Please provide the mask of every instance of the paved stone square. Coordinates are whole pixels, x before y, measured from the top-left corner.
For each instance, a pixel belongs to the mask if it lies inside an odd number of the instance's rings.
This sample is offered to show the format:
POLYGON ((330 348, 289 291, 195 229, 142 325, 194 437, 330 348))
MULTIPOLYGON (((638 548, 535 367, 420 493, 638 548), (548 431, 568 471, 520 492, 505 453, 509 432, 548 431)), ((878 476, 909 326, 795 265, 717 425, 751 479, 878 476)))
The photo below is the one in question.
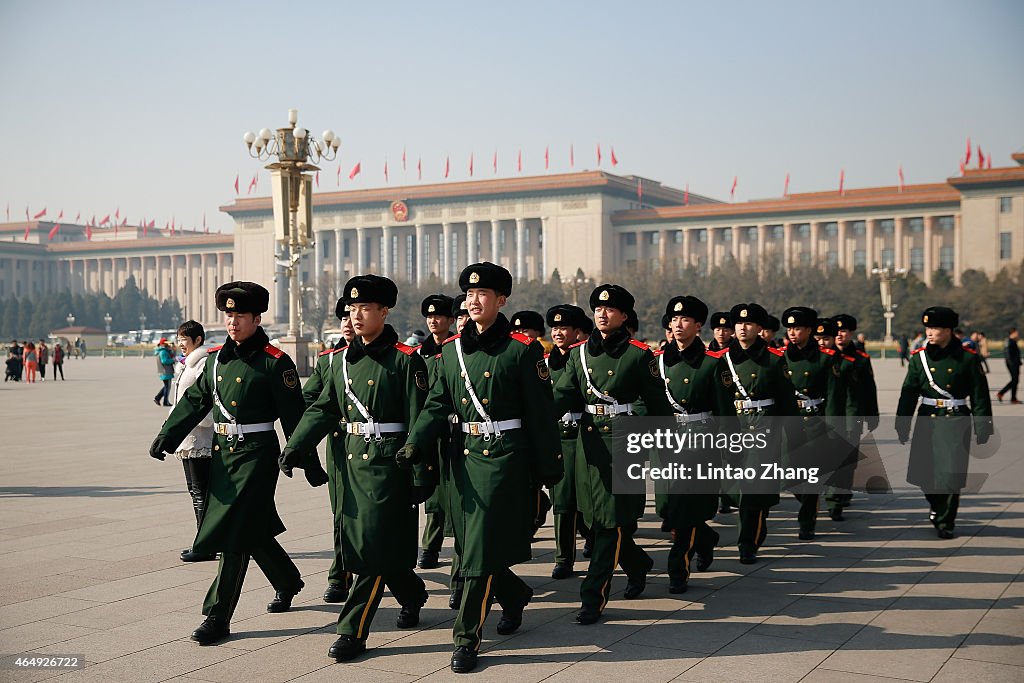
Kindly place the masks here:
MULTIPOLYGON (((331 559, 331 521, 326 488, 310 489, 301 476, 278 484, 277 504, 288 531, 279 539, 298 564, 307 585, 290 613, 270 615, 264 609, 273 592, 256 566, 250 567, 228 641, 216 647, 199 647, 187 637, 201 621, 200 604, 216 569, 215 563, 182 564, 177 553, 191 542, 195 523, 180 464, 171 458, 161 464, 147 456, 148 447, 167 411, 151 403, 158 386, 151 359, 91 358, 66 362, 67 383, 0 384, 0 426, 3 432, 0 492, 0 654, 80 655, 88 666, 62 675, 60 680, 145 681, 400 681, 450 679, 452 611, 447 608, 448 541, 442 568, 421 573, 431 593, 418 630, 396 630, 397 603, 386 596, 373 626, 368 653, 352 664, 335 664, 327 656, 339 607, 320 600, 331 559)), ((817 540, 798 542, 794 502, 789 496, 773 511, 770 534, 756 566, 739 565, 735 544, 735 515, 720 515, 713 523, 723 536, 711 571, 693 576, 687 594, 670 596, 665 571, 669 542, 649 508, 637 538, 655 559, 655 571, 641 600, 622 601, 625 578, 618 574, 604 622, 587 628, 573 624, 580 579, 550 580, 553 544, 550 524, 540 532, 533 562, 516 568, 537 594, 518 633, 505 638, 495 634, 496 613, 488 621, 476 681, 607 680, 680 681, 1023 681, 1024 672, 1024 496, 965 495, 954 541, 939 541, 927 519, 927 505, 919 493, 857 495, 844 523, 819 520, 817 540)), ((892 414, 903 373, 896 360, 875 361, 883 413, 892 414)), ((61 672, 0 670, 0 681, 31 681, 55 678, 61 672)), ((1007 374, 1000 360, 993 360, 990 382, 1001 387, 1007 374)), ((1024 415, 1020 406, 996 405, 996 415, 1024 415)))

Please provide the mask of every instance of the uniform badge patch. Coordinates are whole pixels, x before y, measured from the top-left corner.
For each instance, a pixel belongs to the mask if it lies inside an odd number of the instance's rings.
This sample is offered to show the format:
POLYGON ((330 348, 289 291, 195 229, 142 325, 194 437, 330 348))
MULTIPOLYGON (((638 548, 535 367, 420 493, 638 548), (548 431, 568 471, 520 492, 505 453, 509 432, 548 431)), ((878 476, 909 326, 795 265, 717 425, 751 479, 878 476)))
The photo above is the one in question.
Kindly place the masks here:
POLYGON ((840 376, 840 370, 837 364, 832 366, 832 371, 835 376, 838 377, 840 376))
POLYGON ((608 301, 609 299, 609 294, 608 290, 602 290, 598 298, 602 301, 608 301))
POLYGON ((679 312, 683 310, 683 306, 682 302, 677 302, 675 305, 673 310, 676 312, 679 312))
POLYGON ((350 291, 350 298, 354 299, 358 297, 359 296, 359 292, 357 288, 356 287, 352 287, 350 291))
POLYGON ((434 304, 430 304, 427 310, 428 314, 430 314, 434 313, 436 309, 434 304))
POLYGON ((293 389, 297 387, 299 383, 299 378, 296 369, 288 369, 282 375, 282 380, 285 386, 290 389, 293 389))
POLYGON ((235 303, 234 299, 230 298, 228 298, 225 303, 225 308, 228 309, 234 309, 235 307, 235 303))
POLYGON ((428 388, 428 384, 427 373, 424 371, 414 371, 414 377, 417 388, 425 392, 428 388))
POLYGON ((660 374, 657 360, 653 358, 648 362, 648 368, 650 372, 652 377, 659 378, 660 374))
POLYGON ((478 273, 474 271, 470 273, 468 280, 470 284, 476 284, 480 282, 480 277, 478 273))
POLYGON ((537 362, 536 366, 537 374, 540 379, 547 382, 550 378, 550 370, 546 362, 542 360, 537 362))
POLYGON ((560 313, 556 313, 553 318, 554 322, 559 322, 562 320, 562 316, 560 313))
POLYGON ((732 378, 731 373, 727 372, 722 372, 721 377, 724 386, 728 387, 732 386, 733 382, 732 378))

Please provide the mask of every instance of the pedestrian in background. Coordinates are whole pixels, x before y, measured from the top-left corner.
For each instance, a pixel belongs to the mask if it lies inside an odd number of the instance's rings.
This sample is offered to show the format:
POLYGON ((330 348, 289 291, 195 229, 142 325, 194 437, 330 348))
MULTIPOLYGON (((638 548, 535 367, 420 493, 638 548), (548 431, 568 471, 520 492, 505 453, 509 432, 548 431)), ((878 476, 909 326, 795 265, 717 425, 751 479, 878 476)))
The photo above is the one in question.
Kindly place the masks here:
POLYGON ((53 378, 55 382, 59 371, 59 373, 62 381, 66 380, 63 372, 64 350, 59 342, 55 346, 53 356, 53 365, 54 367, 53 378))
POLYGON ((41 338, 37 347, 38 362, 39 380, 41 381, 45 381, 45 375, 46 367, 49 361, 49 349, 46 345, 44 340, 41 338))
POLYGON ((161 338, 159 341, 155 350, 155 356, 157 360, 158 374, 162 384, 161 390, 156 395, 153 400, 156 405, 171 406, 169 401, 170 391, 170 382, 174 375, 174 358, 168 346, 166 338, 161 338))
POLYGON ((23 355, 26 374, 26 379, 27 383, 34 383, 38 370, 38 358, 35 346, 32 342, 26 342, 23 355))
POLYGON ((1019 380, 1021 362, 1021 357, 1020 350, 1018 345, 1019 333, 1016 327, 1011 327, 1009 330, 1004 352, 1004 356, 1008 371, 1010 375, 1010 381, 997 394, 997 398, 1001 403, 1004 395, 1009 391, 1011 395, 1011 404, 1020 404, 1017 395, 1017 391, 1019 380))

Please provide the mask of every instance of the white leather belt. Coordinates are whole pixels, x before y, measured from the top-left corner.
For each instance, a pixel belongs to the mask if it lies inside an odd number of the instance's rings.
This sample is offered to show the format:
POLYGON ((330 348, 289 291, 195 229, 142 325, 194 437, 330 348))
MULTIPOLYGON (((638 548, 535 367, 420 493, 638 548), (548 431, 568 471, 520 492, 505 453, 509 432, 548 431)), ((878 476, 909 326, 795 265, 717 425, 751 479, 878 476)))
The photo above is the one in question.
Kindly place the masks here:
POLYGON ((347 422, 345 427, 346 433, 364 436, 378 436, 385 433, 407 432, 407 425, 404 423, 380 423, 376 422, 372 423, 364 422, 347 422))
POLYGON ((274 431, 274 422, 265 422, 263 423, 240 424, 234 423, 214 423, 214 430, 216 434, 231 437, 245 434, 261 432, 274 431))
POLYGON ((939 408, 948 408, 967 407, 967 399, 958 399, 954 398, 950 399, 936 399, 924 397, 920 397, 921 404, 939 408))
POLYGON ((505 431, 522 428, 522 421, 518 419, 489 422, 465 422, 461 423, 461 429, 463 433, 475 436, 483 436, 488 440, 492 435, 499 436, 505 431))
POLYGON ((756 410, 774 405, 774 399, 770 399, 754 400, 748 399, 746 400, 735 400, 734 405, 736 410, 756 410))
POLYGON ((633 410, 633 403, 626 403, 624 404, 587 404, 585 407, 586 412, 594 415, 605 416, 612 416, 629 412, 633 410))
POLYGON ((799 408, 805 410, 811 410, 823 404, 825 399, 821 398, 809 398, 807 399, 798 399, 797 402, 799 408))
POLYGON ((676 423, 685 424, 700 421, 706 421, 712 417, 712 411, 706 411, 701 413, 675 414, 676 423))
POLYGON ((560 422, 564 424, 574 424, 579 421, 582 417, 582 413, 577 413, 567 412, 560 418, 560 422))

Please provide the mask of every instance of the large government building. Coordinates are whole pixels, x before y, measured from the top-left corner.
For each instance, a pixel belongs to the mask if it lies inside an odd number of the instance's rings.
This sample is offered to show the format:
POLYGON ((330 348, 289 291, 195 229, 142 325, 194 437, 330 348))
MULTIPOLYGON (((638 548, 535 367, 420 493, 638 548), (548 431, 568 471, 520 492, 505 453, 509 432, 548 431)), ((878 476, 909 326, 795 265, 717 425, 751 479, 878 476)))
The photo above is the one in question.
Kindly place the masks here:
MULTIPOLYGON (((314 247, 303 261, 302 283, 338 283, 359 272, 378 272, 400 281, 422 283, 434 276, 453 289, 462 266, 481 259, 503 263, 518 280, 549 278, 554 270, 569 278, 580 268, 594 278, 637 266, 671 276, 690 266, 702 271, 725 264, 783 273, 801 265, 853 271, 889 266, 909 270, 928 283, 939 268, 958 281, 963 272, 972 268, 992 274, 1021 262, 1024 255, 1024 154, 1017 153, 1009 167, 973 170, 939 183, 798 194, 733 204, 671 188, 645 178, 619 176, 602 171, 319 193, 313 199, 314 247)), ((236 278, 266 282, 273 295, 266 323, 287 321, 286 280, 279 271, 270 198, 242 198, 220 208, 236 221, 234 235, 152 232, 143 238, 141 228, 98 231, 87 241, 84 227, 63 225, 53 241, 47 239, 52 222, 0 224, 0 297, 23 296, 65 288, 113 293, 130 274, 156 298, 177 297, 188 315, 209 323, 217 320, 210 296, 218 283, 236 278)))

